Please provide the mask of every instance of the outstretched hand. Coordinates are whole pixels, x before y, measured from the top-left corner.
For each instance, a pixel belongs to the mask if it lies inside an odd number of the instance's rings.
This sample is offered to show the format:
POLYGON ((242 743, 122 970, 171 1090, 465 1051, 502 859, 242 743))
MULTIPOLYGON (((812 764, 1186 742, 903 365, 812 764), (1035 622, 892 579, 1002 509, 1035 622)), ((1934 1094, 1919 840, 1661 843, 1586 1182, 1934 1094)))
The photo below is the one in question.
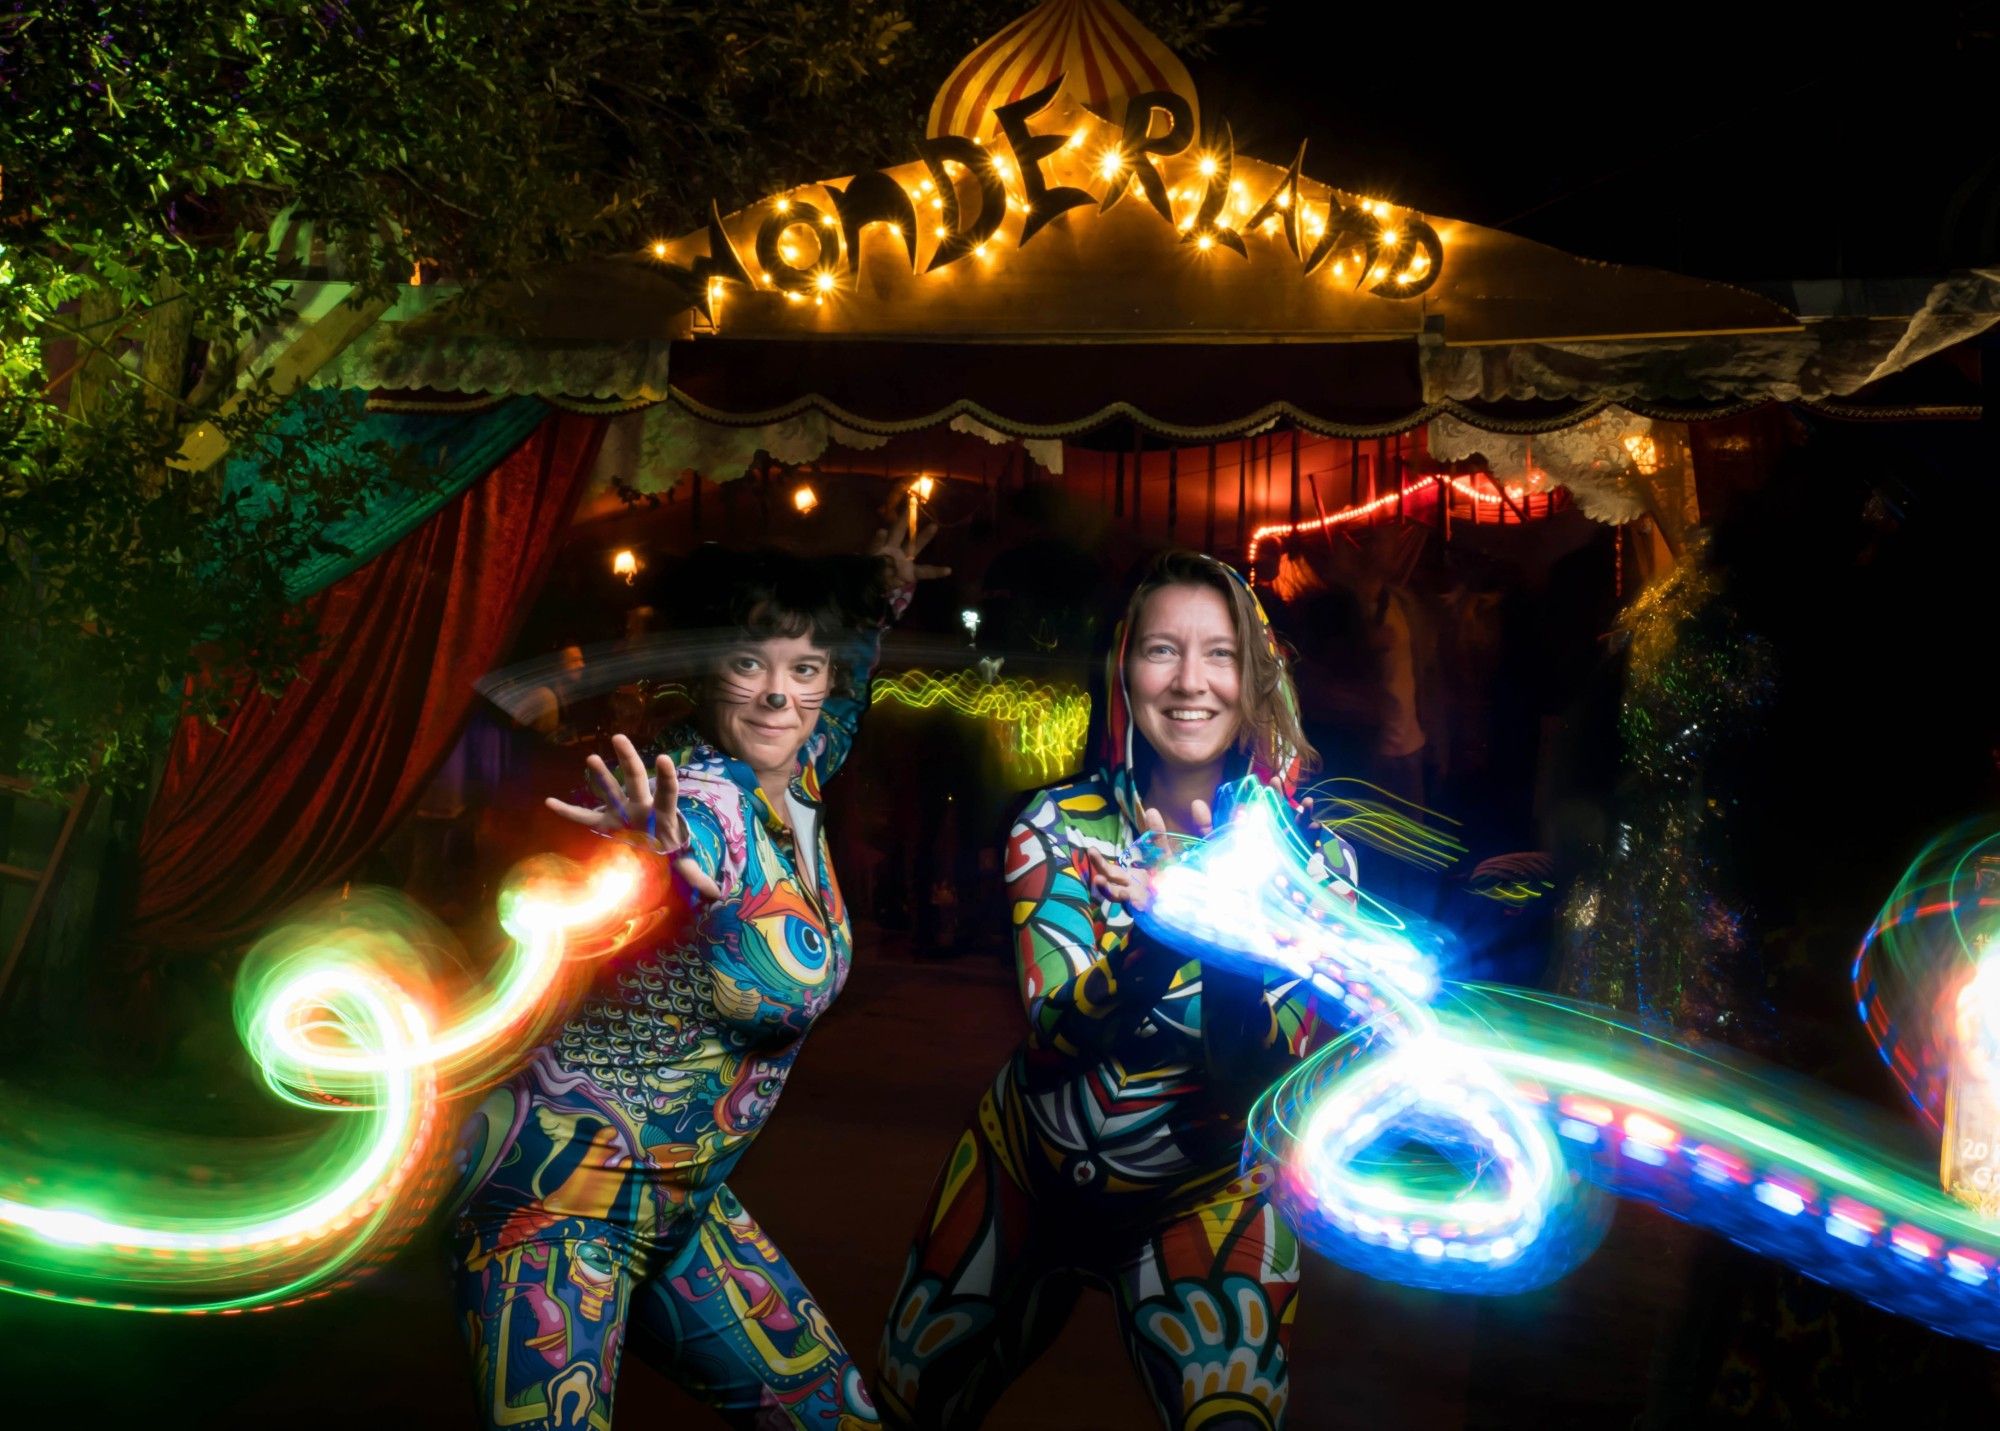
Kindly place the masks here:
MULTIPOLYGON (((690 846, 692 836, 678 808, 678 776, 671 759, 663 753, 656 759, 657 785, 650 780, 643 760, 628 737, 614 734, 611 743, 624 777, 622 785, 602 758, 594 754, 586 759, 586 778, 606 802, 597 808, 579 806, 551 797, 544 802, 552 812, 606 837, 660 856, 672 856, 690 846)), ((706 899, 721 900, 722 890, 691 857, 675 858, 673 866, 690 887, 706 899)))
POLYGON ((884 588, 889 591, 905 589, 920 581, 949 576, 951 569, 947 566, 920 564, 916 559, 937 534, 936 523, 927 523, 912 536, 904 526, 886 527, 876 532, 866 554, 884 563, 884 588))

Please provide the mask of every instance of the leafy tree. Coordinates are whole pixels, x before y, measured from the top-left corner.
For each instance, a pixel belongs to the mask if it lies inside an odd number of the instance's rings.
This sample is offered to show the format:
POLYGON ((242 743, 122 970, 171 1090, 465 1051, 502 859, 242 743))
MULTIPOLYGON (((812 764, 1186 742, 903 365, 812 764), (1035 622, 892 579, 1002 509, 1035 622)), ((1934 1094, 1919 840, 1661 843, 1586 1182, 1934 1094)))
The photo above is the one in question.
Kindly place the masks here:
MULTIPOLYGON (((381 477, 383 451, 325 457, 328 430, 272 436, 264 425, 278 398, 252 362, 258 341, 286 312, 288 245, 271 240, 306 223, 360 304, 382 300, 420 265, 474 293, 539 264, 616 251, 697 225, 711 196, 729 209, 779 186, 906 157, 933 92, 966 48, 1022 11, 1022 0, 845 1, 323 0, 20 0, 0 20, 0 761, 60 788, 87 777, 116 788, 142 785, 177 712, 217 713, 243 676, 272 690, 294 677, 313 632, 283 596, 283 577, 381 477), (218 464, 176 463, 185 435, 203 421, 264 461, 272 498, 251 508, 224 493, 218 464)), ((1139 17, 1183 51, 1245 16, 1234 0, 1141 0, 1139 17)))

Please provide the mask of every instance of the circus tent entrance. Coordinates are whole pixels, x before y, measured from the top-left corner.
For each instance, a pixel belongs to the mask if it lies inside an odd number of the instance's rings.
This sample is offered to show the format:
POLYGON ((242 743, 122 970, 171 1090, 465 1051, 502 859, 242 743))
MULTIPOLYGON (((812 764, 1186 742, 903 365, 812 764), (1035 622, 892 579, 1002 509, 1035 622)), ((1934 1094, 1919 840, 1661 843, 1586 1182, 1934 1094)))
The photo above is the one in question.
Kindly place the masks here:
POLYGON ((1519 522, 1566 501, 1607 522, 1652 521, 1670 547, 1698 512, 1688 460, 1700 428, 1779 400, 1839 419, 1964 417, 1978 400, 1947 351, 1993 319, 1997 286, 1976 277, 1940 287, 1900 315, 1800 314, 1771 295, 1654 270, 1602 264, 1314 176, 1304 149, 1282 164, 1238 152, 1225 116, 1204 109, 1184 66, 1112 0, 1047 0, 973 50, 945 82, 906 163, 795 186, 629 255, 544 273, 474 327, 440 294, 416 290, 316 376, 321 385, 366 390, 375 409, 492 404, 523 395, 613 416, 603 481, 580 509, 585 520, 679 490, 689 508, 749 472, 983 478, 994 454, 959 464, 960 437, 1016 446, 1015 462, 1105 498, 1111 520, 1139 529, 1246 561, 1253 541, 1416 514, 1439 530, 1519 522))

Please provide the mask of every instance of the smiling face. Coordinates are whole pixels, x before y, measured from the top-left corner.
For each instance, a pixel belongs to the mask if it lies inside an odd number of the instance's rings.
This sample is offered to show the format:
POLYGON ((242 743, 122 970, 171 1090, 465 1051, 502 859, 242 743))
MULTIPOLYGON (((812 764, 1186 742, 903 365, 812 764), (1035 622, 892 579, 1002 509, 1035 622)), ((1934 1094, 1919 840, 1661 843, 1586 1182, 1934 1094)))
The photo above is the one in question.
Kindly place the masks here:
POLYGON ((708 684, 706 720, 717 747, 746 763, 760 775, 789 774, 796 766, 798 753, 812 731, 831 686, 830 654, 803 635, 744 642, 730 648, 714 668, 708 684))
POLYGON ((1179 583, 1163 586, 1145 599, 1127 647, 1125 677, 1136 726, 1165 765, 1188 770, 1210 767, 1223 759, 1236 740, 1243 723, 1241 700, 1241 650, 1228 603, 1220 592, 1206 585, 1179 583))

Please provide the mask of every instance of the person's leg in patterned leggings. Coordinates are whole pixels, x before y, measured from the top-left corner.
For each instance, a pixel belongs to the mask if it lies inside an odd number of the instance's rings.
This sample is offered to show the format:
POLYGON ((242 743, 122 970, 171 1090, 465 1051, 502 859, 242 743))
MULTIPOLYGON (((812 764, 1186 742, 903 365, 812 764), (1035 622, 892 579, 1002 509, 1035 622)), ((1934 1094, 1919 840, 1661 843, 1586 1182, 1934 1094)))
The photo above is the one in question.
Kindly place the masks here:
POLYGON ((1119 1318, 1129 1352, 1169 1431, 1276 1431, 1282 1427, 1289 1390, 1288 1348, 1300 1270, 1299 1243, 1268 1200, 1269 1171, 1259 1168, 1236 1179, 1197 1206, 1156 1229, 1116 1272, 1115 1291, 1119 1318))
POLYGON ((632 1352, 716 1409, 728 1425, 750 1431, 858 1431, 879 1425, 861 1373, 788 1261, 725 1186, 706 1207, 697 1235, 655 1275, 638 1286, 632 1301, 632 1352))
MULTIPOLYGON (((977 1124, 964 1130, 925 1208, 902 1284, 892 1305, 880 1350, 877 1386, 885 1426, 926 1431, 967 1431, 978 1426, 1007 1387, 1044 1351, 1069 1318, 1081 1286, 1078 1275, 1041 1254, 1035 1235, 1035 1208, 977 1124)), ((998 1125, 989 1093, 980 1106, 981 1121, 998 1125)))
POLYGON ((536 1238, 486 1252, 475 1245, 459 1247, 458 1302, 472 1351, 481 1425, 513 1431, 609 1430, 613 1392, 635 1278, 619 1233, 609 1225, 569 1217, 536 1238))

